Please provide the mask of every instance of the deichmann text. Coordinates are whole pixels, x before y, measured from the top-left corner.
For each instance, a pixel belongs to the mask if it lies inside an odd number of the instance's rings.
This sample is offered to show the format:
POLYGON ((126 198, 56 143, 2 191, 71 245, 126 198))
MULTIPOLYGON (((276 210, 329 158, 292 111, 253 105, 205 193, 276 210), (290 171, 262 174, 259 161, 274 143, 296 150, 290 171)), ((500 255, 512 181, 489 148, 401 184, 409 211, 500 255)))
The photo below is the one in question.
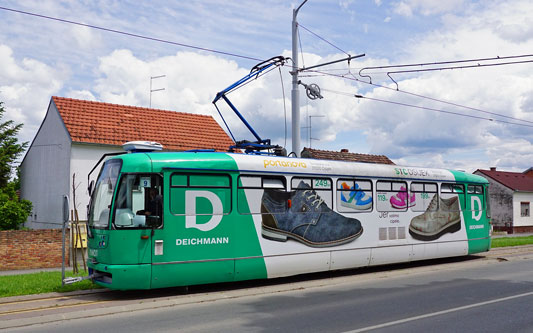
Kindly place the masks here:
POLYGON ((176 239, 176 246, 201 245, 207 245, 224 244, 228 244, 229 242, 229 237, 214 237, 210 238, 194 238, 176 239))

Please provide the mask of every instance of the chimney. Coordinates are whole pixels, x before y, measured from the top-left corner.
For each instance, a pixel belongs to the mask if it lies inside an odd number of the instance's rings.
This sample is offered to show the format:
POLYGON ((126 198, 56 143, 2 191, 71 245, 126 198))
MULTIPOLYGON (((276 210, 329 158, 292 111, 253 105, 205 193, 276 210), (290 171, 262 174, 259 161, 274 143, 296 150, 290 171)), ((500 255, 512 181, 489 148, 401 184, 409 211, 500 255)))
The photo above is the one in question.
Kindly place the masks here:
POLYGON ((342 153, 347 153, 350 151, 348 149, 344 148, 339 151, 342 153))
POLYGON ((496 167, 490 167, 490 171, 496 171, 496 167))

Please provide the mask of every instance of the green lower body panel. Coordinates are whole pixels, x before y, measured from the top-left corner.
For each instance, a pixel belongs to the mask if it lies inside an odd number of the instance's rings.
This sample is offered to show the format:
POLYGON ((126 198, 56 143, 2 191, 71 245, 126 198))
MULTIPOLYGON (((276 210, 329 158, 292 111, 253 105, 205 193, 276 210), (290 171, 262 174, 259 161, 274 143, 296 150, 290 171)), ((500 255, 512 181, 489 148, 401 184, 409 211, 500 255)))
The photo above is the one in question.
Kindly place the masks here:
POLYGON ((224 282, 229 282, 234 280, 234 259, 228 260, 211 261, 199 262, 167 263, 157 264, 153 264, 152 288, 161 288, 177 286, 184 286, 202 284, 224 282))
POLYGON ((468 241, 469 249, 468 253, 471 254, 489 251, 491 247, 491 239, 492 238, 488 237, 487 238, 483 238, 479 239, 471 240, 468 241))
POLYGON ((264 259, 262 258, 257 258, 235 259, 235 281, 247 280, 256 279, 267 279, 267 271, 266 271, 264 259))
POLYGON ((94 280, 95 284, 112 289, 128 290, 133 289, 151 289, 151 264, 127 265, 109 265, 99 263, 101 264, 89 264, 90 269, 95 273, 102 275, 94 280))

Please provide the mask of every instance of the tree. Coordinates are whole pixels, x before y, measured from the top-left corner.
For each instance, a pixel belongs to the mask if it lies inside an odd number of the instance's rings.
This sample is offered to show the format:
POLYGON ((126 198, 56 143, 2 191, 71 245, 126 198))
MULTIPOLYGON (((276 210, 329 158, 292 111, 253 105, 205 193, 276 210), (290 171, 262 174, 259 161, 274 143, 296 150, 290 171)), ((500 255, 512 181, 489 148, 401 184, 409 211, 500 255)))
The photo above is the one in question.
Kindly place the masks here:
POLYGON ((0 230, 11 230, 13 229, 17 230, 27 219, 32 210, 32 203, 28 200, 22 199, 21 201, 15 191, 15 184, 11 182, 5 187, 0 189, 0 230))
POLYGON ((4 116, 5 110, 1 101, 0 103, 0 189, 6 187, 11 178, 12 172, 14 167, 13 165, 17 159, 24 152, 28 145, 28 142, 18 143, 18 139, 16 136, 24 124, 19 124, 15 125, 13 120, 2 122, 4 116))
POLYGON ((22 124, 15 125, 13 120, 2 122, 5 111, 2 101, 0 103, 0 230, 18 229, 21 224, 25 222, 32 209, 32 203, 27 200, 20 200, 16 192, 18 179, 15 181, 11 181, 11 177, 14 167, 13 165, 28 146, 28 142, 19 143, 16 136, 22 127, 22 124))

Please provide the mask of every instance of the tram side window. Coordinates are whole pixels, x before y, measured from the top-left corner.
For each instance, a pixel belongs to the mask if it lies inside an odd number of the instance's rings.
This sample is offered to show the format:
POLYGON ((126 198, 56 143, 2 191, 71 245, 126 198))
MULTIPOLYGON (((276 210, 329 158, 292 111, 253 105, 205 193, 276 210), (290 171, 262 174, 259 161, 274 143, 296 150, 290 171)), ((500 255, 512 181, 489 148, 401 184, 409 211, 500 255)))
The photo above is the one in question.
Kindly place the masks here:
POLYGON ((470 210, 475 211, 482 211, 485 207, 485 198, 484 194, 483 187, 482 185, 478 185, 468 184, 467 187, 468 198, 467 200, 470 204, 470 210))
POLYGON ((337 210, 340 212, 366 212, 371 211, 373 206, 372 189, 372 182, 368 180, 354 179, 339 179, 337 182, 337 210))
POLYGON ((175 215, 228 215, 231 211, 231 180, 229 175, 225 174, 189 174, 173 173, 170 178, 170 212, 175 215))
POLYGON ((303 197, 310 200, 309 204, 313 205, 313 201, 318 203, 321 199, 329 208, 332 208, 333 193, 332 182, 329 178, 307 178, 293 177, 291 181, 291 187, 298 195, 298 191, 314 191, 317 195, 315 198, 311 192, 306 196, 303 197))
POLYGON ((441 210, 446 211, 460 211, 464 206, 464 202, 461 202, 461 196, 464 197, 465 192, 464 185, 460 184, 446 183, 442 183, 441 186, 440 196, 441 196, 439 204, 440 204, 441 210))
POLYGON ((162 176, 154 174, 126 174, 121 177, 115 201, 114 227, 118 229, 121 228, 149 228, 162 226, 163 216, 163 197, 162 176))
POLYGON ((438 194, 437 183, 412 182, 410 186, 414 202, 414 204, 411 208, 412 211, 419 212, 424 212, 428 210, 432 211, 436 211, 438 208, 438 194))
POLYGON ((486 214, 489 219, 491 217, 490 200, 490 196, 489 187, 486 187, 485 194, 486 210, 486 214))
POLYGON ((259 176, 240 175, 238 183, 237 209, 240 214, 273 214, 284 213, 287 211, 288 199, 288 194, 286 190, 286 181, 284 177, 259 176))
POLYGON ((401 211, 406 211, 408 207, 412 206, 413 202, 413 195, 407 192, 407 183, 400 181, 378 181, 376 184, 376 189, 377 201, 376 205, 378 211, 388 212, 401 211))

